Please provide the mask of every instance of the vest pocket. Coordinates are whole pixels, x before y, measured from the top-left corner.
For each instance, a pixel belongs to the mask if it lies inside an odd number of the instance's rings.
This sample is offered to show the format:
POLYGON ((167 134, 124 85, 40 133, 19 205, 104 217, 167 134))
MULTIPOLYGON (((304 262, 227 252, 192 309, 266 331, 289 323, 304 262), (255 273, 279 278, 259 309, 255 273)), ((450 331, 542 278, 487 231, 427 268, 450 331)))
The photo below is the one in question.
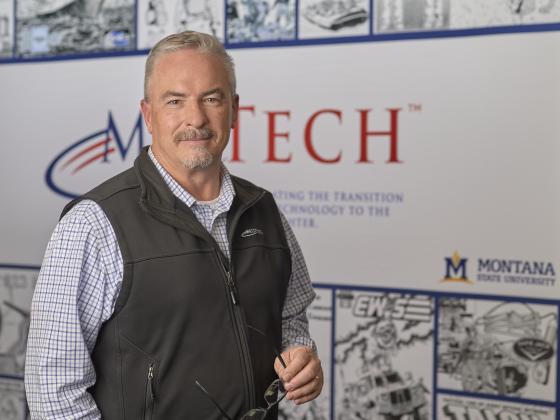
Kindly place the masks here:
POLYGON ((150 420, 152 419, 154 404, 155 397, 154 390, 154 386, 155 364, 152 362, 150 362, 147 372, 146 389, 145 395, 144 420, 150 420))
POLYGON ((161 362, 155 355, 145 351, 145 350, 130 339, 121 333, 119 334, 120 342, 119 341, 122 359, 122 381, 123 409, 126 414, 126 420, 141 420, 152 419, 157 416, 158 403, 156 394, 159 387, 158 377, 160 374, 161 362))

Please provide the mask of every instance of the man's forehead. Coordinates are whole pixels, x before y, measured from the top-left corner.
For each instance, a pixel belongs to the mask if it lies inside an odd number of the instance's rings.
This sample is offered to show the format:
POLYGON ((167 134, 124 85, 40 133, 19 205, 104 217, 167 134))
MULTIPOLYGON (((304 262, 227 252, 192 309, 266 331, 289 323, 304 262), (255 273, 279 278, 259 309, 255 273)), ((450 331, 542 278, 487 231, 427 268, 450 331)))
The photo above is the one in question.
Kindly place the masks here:
POLYGON ((153 61, 152 70, 148 80, 147 90, 151 96, 161 97, 162 90, 175 89, 179 87, 178 82, 183 81, 190 83, 192 81, 203 82, 205 79, 208 85, 202 89, 222 88, 224 94, 233 93, 233 89, 229 70, 226 64, 222 58, 214 52, 204 51, 191 47, 186 47, 178 50, 161 52, 153 61))

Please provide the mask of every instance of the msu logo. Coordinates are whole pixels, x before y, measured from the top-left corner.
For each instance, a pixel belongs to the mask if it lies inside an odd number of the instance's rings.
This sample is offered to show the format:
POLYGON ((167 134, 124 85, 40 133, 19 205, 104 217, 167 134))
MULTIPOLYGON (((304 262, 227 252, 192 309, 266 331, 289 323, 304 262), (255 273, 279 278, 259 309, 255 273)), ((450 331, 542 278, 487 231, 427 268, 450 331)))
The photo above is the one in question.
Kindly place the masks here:
POLYGON ((471 283, 467 276, 467 258, 461 258, 461 257, 456 250, 452 257, 446 257, 445 260, 446 264, 445 275, 444 279, 441 281, 447 281, 462 282, 471 283))

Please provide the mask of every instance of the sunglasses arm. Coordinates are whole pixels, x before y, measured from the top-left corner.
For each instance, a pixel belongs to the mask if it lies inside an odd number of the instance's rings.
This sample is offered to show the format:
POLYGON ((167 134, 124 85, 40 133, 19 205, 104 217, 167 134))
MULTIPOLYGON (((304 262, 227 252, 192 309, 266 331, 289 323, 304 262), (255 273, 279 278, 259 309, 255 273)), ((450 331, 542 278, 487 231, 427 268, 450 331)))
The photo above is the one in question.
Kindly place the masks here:
POLYGON ((197 386, 211 401, 220 412, 224 418, 225 417, 228 420, 233 420, 228 415, 217 402, 212 396, 198 380, 194 380, 197 386))

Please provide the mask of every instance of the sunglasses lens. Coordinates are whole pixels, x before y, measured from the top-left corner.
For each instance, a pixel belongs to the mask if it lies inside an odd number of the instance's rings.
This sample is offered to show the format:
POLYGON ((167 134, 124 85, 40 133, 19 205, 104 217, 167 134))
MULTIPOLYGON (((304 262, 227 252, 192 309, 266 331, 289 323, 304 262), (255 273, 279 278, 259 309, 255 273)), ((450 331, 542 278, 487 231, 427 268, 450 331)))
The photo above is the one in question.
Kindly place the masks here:
POLYGON ((264 397, 266 402, 270 405, 274 404, 282 400, 286 393, 282 381, 279 379, 274 380, 265 392, 264 397))
POLYGON ((267 412, 266 410, 261 408, 256 408, 258 409, 253 409, 248 412, 239 419, 241 420, 263 420, 266 416, 267 412))

